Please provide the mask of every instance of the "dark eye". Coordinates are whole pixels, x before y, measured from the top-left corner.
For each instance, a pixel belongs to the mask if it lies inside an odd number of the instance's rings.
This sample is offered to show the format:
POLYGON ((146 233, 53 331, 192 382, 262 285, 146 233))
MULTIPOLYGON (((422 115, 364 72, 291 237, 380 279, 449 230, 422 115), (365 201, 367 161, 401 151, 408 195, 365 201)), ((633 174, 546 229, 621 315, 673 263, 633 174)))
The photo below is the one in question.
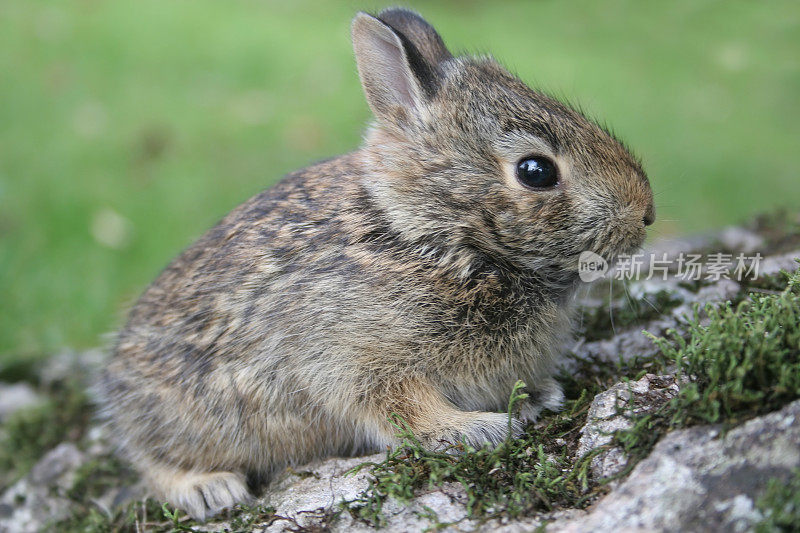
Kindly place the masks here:
POLYGON ((553 187, 558 183, 558 172, 554 163, 549 158, 536 156, 525 158, 521 160, 517 163, 516 174, 519 181, 526 186, 537 189, 553 187))

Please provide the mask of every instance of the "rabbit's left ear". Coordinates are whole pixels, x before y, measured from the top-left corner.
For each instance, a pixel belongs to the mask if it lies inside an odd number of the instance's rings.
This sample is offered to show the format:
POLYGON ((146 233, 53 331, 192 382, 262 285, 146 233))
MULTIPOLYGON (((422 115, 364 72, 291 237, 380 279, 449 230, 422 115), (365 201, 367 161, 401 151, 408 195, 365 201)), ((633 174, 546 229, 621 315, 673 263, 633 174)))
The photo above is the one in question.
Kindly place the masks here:
POLYGON ((435 30, 419 16, 409 11, 398 9, 392 9, 380 13, 379 18, 360 12, 352 22, 351 33, 359 75, 369 106, 380 121, 392 125, 406 125, 419 119, 426 102, 438 89, 440 78, 438 63, 451 57, 435 30))

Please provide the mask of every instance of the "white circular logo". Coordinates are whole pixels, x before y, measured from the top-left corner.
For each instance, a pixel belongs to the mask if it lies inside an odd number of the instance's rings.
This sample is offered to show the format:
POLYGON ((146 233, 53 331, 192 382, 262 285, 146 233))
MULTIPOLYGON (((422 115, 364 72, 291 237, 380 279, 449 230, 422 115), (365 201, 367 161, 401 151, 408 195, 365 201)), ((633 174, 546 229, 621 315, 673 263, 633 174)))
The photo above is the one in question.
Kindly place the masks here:
POLYGON ((605 276, 609 269, 608 262, 602 256, 590 251, 582 251, 578 260, 578 271, 580 279, 585 282, 591 282, 599 279, 605 276))

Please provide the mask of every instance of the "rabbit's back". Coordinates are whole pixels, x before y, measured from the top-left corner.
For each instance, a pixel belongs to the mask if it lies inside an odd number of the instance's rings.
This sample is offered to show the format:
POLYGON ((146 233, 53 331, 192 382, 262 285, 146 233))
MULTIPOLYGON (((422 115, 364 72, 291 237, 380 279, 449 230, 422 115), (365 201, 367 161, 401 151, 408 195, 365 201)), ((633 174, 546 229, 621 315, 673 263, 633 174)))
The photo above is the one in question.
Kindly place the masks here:
MULTIPOLYGON (((239 206, 165 268, 139 299, 116 341, 113 356, 101 379, 101 393, 110 419, 127 450, 145 450, 173 463, 189 463, 212 456, 215 463, 240 462, 245 447, 255 463, 271 464, 275 450, 264 449, 257 443, 270 442, 290 448, 297 432, 307 430, 309 419, 322 420, 318 412, 322 403, 309 388, 309 376, 336 376, 334 352, 328 348, 324 354, 314 335, 333 320, 330 293, 342 288, 329 264, 347 244, 337 237, 344 198, 355 198, 352 189, 357 186, 356 169, 347 155, 287 176, 280 183, 239 206), (329 284, 318 274, 328 269, 329 284), (332 204, 331 197, 343 200, 332 204), (271 425, 264 422, 272 414, 271 425)), ((306 435, 307 447, 335 445, 338 427, 319 422, 316 432, 329 442, 314 442, 314 435, 306 435)))

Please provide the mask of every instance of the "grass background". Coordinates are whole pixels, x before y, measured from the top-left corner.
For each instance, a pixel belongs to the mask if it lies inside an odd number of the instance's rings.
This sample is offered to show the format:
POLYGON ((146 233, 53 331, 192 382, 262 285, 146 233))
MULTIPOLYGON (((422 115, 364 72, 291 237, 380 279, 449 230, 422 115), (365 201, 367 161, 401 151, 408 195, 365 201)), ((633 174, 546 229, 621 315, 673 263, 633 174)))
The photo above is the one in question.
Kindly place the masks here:
MULTIPOLYGON (((219 0, 76 0, 72 1, 4 0, 0 1, 0 364, 44 355, 63 346, 91 346, 121 322, 125 308, 172 257, 237 204, 299 166, 355 148, 369 115, 358 84, 349 41, 349 23, 355 11, 385 7, 373 0, 359 2, 219 0)), ((693 0, 657 1, 477 1, 408 1, 437 27, 453 51, 491 52, 531 84, 575 102, 611 126, 643 159, 655 189, 659 219, 652 234, 667 236, 740 221, 755 212, 799 204, 798 144, 800 135, 800 5, 794 0, 761 2, 693 0)))

